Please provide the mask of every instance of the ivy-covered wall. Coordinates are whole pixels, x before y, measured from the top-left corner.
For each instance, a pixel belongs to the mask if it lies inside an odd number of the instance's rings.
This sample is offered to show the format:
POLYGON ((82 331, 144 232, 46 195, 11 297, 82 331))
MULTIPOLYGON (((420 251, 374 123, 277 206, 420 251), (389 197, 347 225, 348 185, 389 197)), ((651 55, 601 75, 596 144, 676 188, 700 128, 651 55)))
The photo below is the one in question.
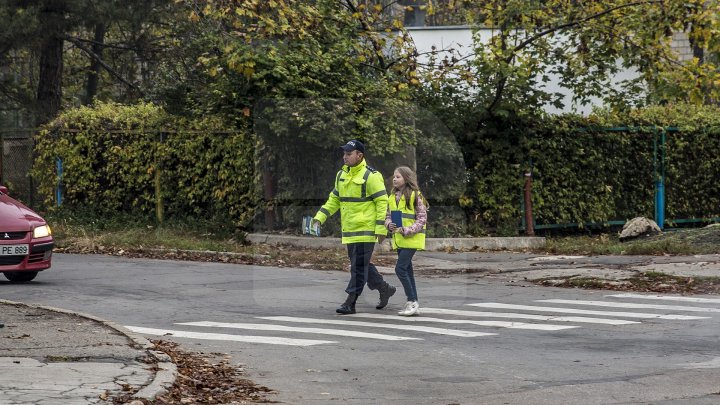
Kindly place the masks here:
POLYGON ((257 205, 254 136, 248 131, 228 131, 222 122, 212 119, 189 121, 169 115, 160 108, 151 104, 124 105, 100 103, 94 106, 68 110, 42 129, 36 137, 36 157, 32 173, 38 184, 38 189, 48 206, 56 205, 55 192, 58 183, 56 159, 61 159, 63 167, 62 187, 64 196, 63 205, 72 208, 89 208, 95 211, 109 213, 122 212, 152 215, 158 211, 158 201, 165 216, 207 218, 225 218, 245 227, 253 216, 257 205))

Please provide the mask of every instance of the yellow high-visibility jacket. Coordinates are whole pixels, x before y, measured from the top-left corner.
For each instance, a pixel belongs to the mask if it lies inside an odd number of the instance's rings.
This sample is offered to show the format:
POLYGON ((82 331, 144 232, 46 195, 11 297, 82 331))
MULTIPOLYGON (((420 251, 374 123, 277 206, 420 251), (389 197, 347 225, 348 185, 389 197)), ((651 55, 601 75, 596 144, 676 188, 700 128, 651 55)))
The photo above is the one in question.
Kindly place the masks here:
MULTIPOLYGON (((402 227, 410 227, 415 223, 416 215, 415 209, 416 203, 418 197, 416 192, 412 191, 409 204, 403 194, 398 203, 394 195, 389 196, 389 206, 391 211, 398 210, 402 212, 402 227)), ((425 240, 427 224, 425 224, 420 232, 410 236, 404 236, 399 233, 392 233, 392 245, 393 249, 404 248, 410 248, 420 250, 425 250, 425 240)))
POLYGON ((387 232, 384 223, 387 207, 387 193, 382 175, 374 169, 368 166, 364 158, 357 166, 353 167, 344 166, 336 175, 335 186, 326 202, 313 218, 323 223, 339 209, 341 217, 342 239, 343 244, 363 242, 375 242, 377 236, 386 236, 387 232))

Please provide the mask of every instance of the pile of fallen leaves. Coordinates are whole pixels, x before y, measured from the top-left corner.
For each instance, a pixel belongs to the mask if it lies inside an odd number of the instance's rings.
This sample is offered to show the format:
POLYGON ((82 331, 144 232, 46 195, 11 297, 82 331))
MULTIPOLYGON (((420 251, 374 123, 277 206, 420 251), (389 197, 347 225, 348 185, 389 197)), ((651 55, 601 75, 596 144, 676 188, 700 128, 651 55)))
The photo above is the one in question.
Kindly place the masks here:
MULTIPOLYGON (((151 258, 156 259, 213 262, 282 267, 309 268, 320 270, 348 270, 349 260, 344 246, 338 244, 338 249, 317 249, 281 246, 261 245, 248 248, 246 252, 220 252, 151 248, 121 248, 109 246, 94 245, 90 248, 84 247, 80 248, 71 245, 54 249, 58 253, 91 254, 103 254, 133 258, 151 258)), ((396 259, 394 255, 376 254, 373 258, 373 263, 380 266, 389 266, 394 267, 396 259)))
POLYGON ((177 367, 177 377, 172 387, 163 395, 159 396, 153 401, 134 399, 131 392, 114 398, 112 403, 116 405, 129 404, 159 405, 214 404, 232 404, 265 403, 275 402, 266 398, 267 394, 273 392, 269 388, 258 385, 242 376, 242 370, 229 364, 227 358, 222 358, 218 363, 210 363, 209 358, 218 356, 217 354, 209 355, 187 352, 179 349, 177 343, 153 339, 156 349, 165 353, 170 356, 177 367))

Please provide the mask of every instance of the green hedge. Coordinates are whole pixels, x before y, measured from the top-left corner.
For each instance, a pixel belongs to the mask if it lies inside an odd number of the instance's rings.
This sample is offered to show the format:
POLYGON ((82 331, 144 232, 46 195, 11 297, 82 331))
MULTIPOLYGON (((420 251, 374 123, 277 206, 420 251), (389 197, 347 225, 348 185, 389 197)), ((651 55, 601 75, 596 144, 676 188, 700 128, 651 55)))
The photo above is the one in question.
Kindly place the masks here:
MULTIPOLYGON (((430 214, 430 236, 449 236, 465 234, 517 234, 522 218, 523 172, 533 169, 533 212, 537 224, 587 224, 654 215, 654 143, 659 129, 673 127, 665 136, 666 219, 720 218, 720 107, 664 106, 619 113, 603 111, 586 118, 572 115, 541 117, 513 114, 502 117, 487 116, 466 103, 461 110, 432 99, 422 114, 416 114, 417 141, 415 147, 420 182, 426 195, 436 202, 430 214)), ((275 209, 280 225, 297 229, 302 215, 313 214, 330 189, 341 157, 332 150, 339 142, 313 142, 302 137, 292 141, 260 142, 250 129, 227 131, 228 126, 220 120, 191 121, 170 115, 151 103, 128 106, 101 103, 67 111, 43 129, 37 138, 33 175, 48 205, 53 205, 57 179, 55 171, 56 157, 64 163, 64 205, 104 212, 155 214, 159 195, 166 216, 228 219, 245 229, 262 222, 264 207, 275 209), (263 171, 273 171, 274 200, 262 203, 263 171)), ((393 166, 404 162, 402 157, 369 153, 369 159, 389 179, 393 166)), ((338 223, 330 222, 326 230, 332 233, 338 223)), ((373 144, 371 152, 382 148, 373 144)))
MULTIPOLYGON (((654 152, 654 143, 664 128, 672 128, 666 133, 665 154, 665 219, 720 218, 720 108, 709 106, 690 106, 682 105, 646 108, 623 113, 603 112, 587 117, 569 115, 545 117, 483 117, 482 130, 456 134, 466 160, 473 162, 468 168, 469 188, 460 202, 466 206, 469 219, 475 218, 480 228, 506 234, 515 234, 523 216, 522 207, 523 172, 533 170, 533 208, 536 224, 599 224, 641 216, 653 217, 655 205, 655 155, 659 160, 663 154, 654 152)), ((474 125, 466 122, 465 127, 474 125)))
POLYGON ((99 212, 121 212, 152 214, 157 212, 157 202, 162 201, 161 210, 166 216, 209 218, 226 218, 239 225, 246 225, 254 215, 257 204, 254 161, 255 141, 249 131, 227 131, 223 123, 216 120, 190 121, 171 116, 155 105, 143 104, 128 106, 109 103, 99 103, 94 106, 68 110, 42 129, 36 138, 36 157, 32 173, 38 184, 38 189, 48 205, 56 205, 54 197, 57 184, 56 159, 61 158, 63 165, 64 206, 72 208, 89 208, 99 212))
POLYGON ((569 128, 564 131, 550 131, 539 134, 530 141, 530 155, 533 166, 533 207, 536 221, 540 224, 597 223, 613 220, 623 220, 637 216, 653 217, 654 211, 653 150, 653 135, 643 132, 616 132, 599 129, 586 131, 579 131, 569 128))

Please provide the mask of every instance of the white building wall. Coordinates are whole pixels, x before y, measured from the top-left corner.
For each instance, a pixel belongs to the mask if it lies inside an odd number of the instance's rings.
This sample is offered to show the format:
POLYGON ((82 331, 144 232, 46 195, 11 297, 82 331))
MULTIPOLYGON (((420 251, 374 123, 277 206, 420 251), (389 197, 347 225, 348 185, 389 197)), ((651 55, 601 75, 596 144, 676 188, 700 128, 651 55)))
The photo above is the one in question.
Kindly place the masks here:
POLYGON ((685 61, 692 60, 693 56, 693 50, 691 46, 688 38, 688 34, 684 32, 674 33, 672 39, 672 48, 678 53, 678 57, 680 61, 685 61))

